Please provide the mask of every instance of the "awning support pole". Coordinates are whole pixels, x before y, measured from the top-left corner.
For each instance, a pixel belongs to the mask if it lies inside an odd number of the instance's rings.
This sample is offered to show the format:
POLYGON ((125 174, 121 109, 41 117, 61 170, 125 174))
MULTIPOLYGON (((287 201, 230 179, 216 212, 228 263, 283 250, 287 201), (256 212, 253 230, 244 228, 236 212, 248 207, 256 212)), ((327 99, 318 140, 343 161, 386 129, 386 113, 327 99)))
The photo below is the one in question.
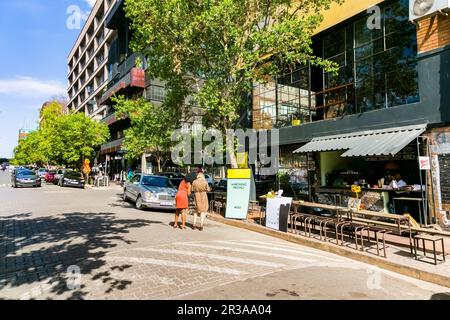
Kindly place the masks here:
MULTIPOLYGON (((423 189, 423 182, 422 171, 420 165, 420 158, 421 154, 420 153, 420 141, 419 143, 420 136, 416 138, 417 148, 419 174, 420 178, 420 183, 422 202, 422 211, 424 215, 425 225, 426 226, 428 225, 427 210, 426 195, 423 189)), ((418 217, 421 219, 419 220, 422 220, 422 217, 418 217)), ((422 221, 420 221, 421 222, 422 224, 422 221)))

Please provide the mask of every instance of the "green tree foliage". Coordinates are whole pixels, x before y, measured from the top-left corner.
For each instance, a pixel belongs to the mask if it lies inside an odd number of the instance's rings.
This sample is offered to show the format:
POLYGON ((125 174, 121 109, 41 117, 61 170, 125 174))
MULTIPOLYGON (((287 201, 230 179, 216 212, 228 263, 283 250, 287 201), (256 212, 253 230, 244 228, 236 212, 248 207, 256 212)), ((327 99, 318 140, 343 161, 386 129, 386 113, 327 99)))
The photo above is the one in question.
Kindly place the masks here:
POLYGON ((109 134, 108 127, 91 119, 80 113, 63 114, 61 106, 56 101, 46 108, 41 115, 41 121, 39 129, 31 134, 23 141, 21 141, 15 150, 15 164, 64 165, 81 169, 84 159, 88 159, 94 156, 95 147, 107 141, 109 134))
POLYGON ((172 109, 156 105, 148 101, 143 97, 133 100, 129 100, 122 96, 114 98, 116 114, 119 117, 128 117, 131 122, 131 127, 125 131, 125 136, 124 147, 127 151, 126 157, 131 160, 139 158, 144 154, 151 154, 158 164, 158 168, 160 173, 170 157, 170 149, 172 145, 171 136, 174 130, 178 127, 179 123, 172 109))
POLYGON ((341 2, 341 0, 169 0, 125 0, 126 15, 132 20, 131 27, 134 32, 133 49, 144 53, 148 61, 150 75, 166 81, 169 92, 167 98, 167 107, 180 108, 189 96, 202 111, 204 124, 209 127, 215 127, 223 131, 235 127, 242 109, 248 107, 248 96, 255 82, 264 83, 272 77, 278 75, 297 64, 311 63, 328 71, 336 71, 336 65, 313 55, 311 36, 323 19, 321 12, 329 8, 332 2, 341 2))

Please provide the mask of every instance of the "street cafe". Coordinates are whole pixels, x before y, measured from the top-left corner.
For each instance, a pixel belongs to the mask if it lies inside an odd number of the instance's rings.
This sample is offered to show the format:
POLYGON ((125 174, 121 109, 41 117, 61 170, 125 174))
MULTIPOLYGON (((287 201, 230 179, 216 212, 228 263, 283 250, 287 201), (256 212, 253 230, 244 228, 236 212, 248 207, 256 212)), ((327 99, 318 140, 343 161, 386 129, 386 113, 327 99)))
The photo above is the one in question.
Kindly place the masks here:
POLYGON ((379 130, 367 130, 353 133, 316 138, 295 150, 293 155, 303 155, 309 169, 309 181, 311 193, 308 200, 315 202, 346 207, 351 207, 357 205, 358 209, 395 214, 407 214, 421 225, 426 225, 430 222, 428 217, 426 181, 427 177, 425 169, 429 169, 426 161, 428 152, 423 134, 426 130, 426 125, 416 125, 379 130))

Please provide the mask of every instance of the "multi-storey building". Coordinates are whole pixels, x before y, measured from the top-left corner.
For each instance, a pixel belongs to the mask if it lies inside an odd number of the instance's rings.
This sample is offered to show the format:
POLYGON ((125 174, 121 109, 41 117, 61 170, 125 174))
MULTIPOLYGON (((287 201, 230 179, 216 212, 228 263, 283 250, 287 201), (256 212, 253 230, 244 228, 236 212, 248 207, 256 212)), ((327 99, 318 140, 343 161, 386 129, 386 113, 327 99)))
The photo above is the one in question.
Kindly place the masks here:
POLYGON ((19 143, 22 141, 26 140, 29 134, 33 132, 33 130, 29 129, 20 129, 19 132, 18 139, 19 143))
POLYGON ((100 102, 103 93, 107 85, 110 72, 108 64, 108 57, 113 35, 113 31, 105 28, 105 21, 106 17, 116 3, 116 0, 97 0, 68 57, 68 95, 69 99, 68 104, 68 108, 73 111, 82 112, 94 118, 99 119, 103 118, 106 112, 106 106, 102 106, 100 102))
POLYGON ((373 210, 384 210, 399 213, 410 213, 423 224, 432 223, 448 224, 450 205, 450 110, 450 18, 439 10, 426 8, 415 0, 347 0, 340 6, 335 4, 325 14, 325 20, 313 38, 314 55, 336 62, 339 67, 337 75, 309 65, 299 65, 266 85, 255 85, 253 92, 253 128, 279 129, 280 141, 280 165, 283 172, 289 174, 297 195, 303 194, 316 200, 345 203, 351 197, 350 186, 356 183, 363 186, 363 205, 373 210), (395 191, 387 188, 388 179, 399 173, 410 187, 395 191), (419 163, 425 166, 427 159, 420 156, 430 157, 432 170, 419 170, 419 163), (393 198, 404 198, 397 201, 393 198))

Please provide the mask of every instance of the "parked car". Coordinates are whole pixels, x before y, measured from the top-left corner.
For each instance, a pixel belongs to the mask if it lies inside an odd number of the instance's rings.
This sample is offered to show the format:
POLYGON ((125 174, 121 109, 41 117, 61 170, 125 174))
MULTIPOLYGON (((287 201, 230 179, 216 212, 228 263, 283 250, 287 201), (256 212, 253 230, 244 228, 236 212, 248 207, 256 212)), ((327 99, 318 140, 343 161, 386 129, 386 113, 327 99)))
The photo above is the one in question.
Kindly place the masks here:
POLYGON ((71 187, 84 188, 85 186, 85 179, 82 173, 76 171, 66 170, 62 175, 59 181, 59 185, 62 187, 71 187))
POLYGON ((123 200, 125 201, 129 200, 135 203, 137 209, 141 210, 145 208, 158 209, 166 209, 175 210, 176 208, 175 199, 177 191, 173 184, 171 182, 169 178, 162 176, 136 174, 129 182, 125 183, 124 189, 123 200))
POLYGON ((0 166, 0 170, 2 171, 6 171, 9 165, 9 164, 5 162, 6 163, 2 163, 0 166))
POLYGON ((37 174, 41 179, 45 179, 46 173, 47 175, 48 170, 44 168, 40 168, 39 170, 38 168, 37 174))
POLYGON ((53 170, 51 170, 46 173, 45 178, 44 178, 47 183, 54 183, 55 179, 55 178, 57 171, 53 170))
POLYGON ((208 183, 208 185, 209 185, 211 189, 213 189, 215 182, 214 178, 208 174, 205 174, 205 178, 208 183))
POLYGON ((228 181, 227 179, 221 179, 220 181, 216 182, 214 189, 214 191, 221 191, 225 192, 227 191, 227 187, 228 181))
POLYGON ((60 182, 60 181, 63 175, 66 170, 67 169, 61 169, 57 170, 55 175, 53 183, 56 185, 57 183, 59 186, 60 182))
POLYGON ((164 172, 157 175, 160 176, 167 177, 172 183, 176 188, 178 188, 181 182, 184 177, 184 175, 180 173, 172 172, 164 172))
POLYGON ((22 171, 26 170, 31 171, 33 170, 30 170, 23 167, 19 167, 15 168, 12 172, 12 176, 15 176, 22 171))
POLYGON ((11 183, 12 187, 16 188, 19 187, 41 187, 41 180, 37 174, 33 171, 25 169, 21 169, 23 170, 16 170, 12 176, 11 177, 11 183))

